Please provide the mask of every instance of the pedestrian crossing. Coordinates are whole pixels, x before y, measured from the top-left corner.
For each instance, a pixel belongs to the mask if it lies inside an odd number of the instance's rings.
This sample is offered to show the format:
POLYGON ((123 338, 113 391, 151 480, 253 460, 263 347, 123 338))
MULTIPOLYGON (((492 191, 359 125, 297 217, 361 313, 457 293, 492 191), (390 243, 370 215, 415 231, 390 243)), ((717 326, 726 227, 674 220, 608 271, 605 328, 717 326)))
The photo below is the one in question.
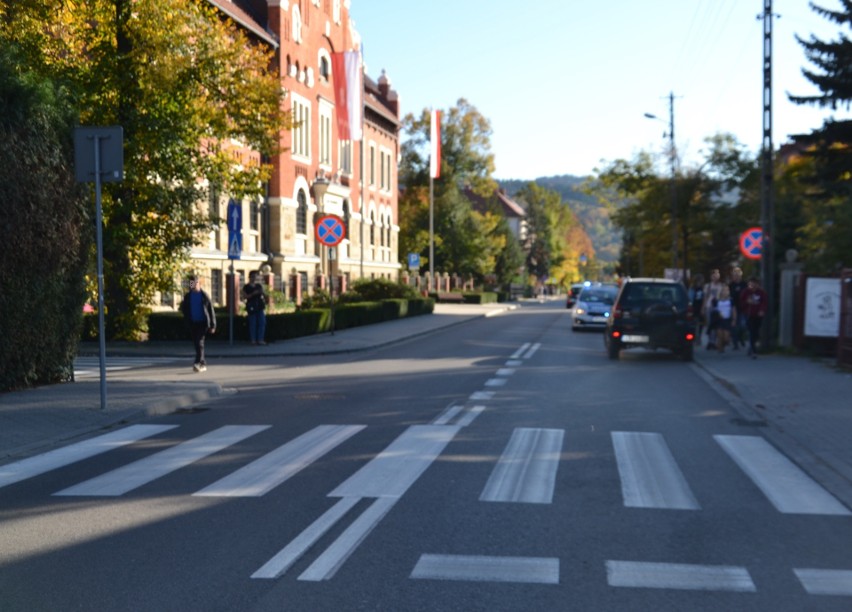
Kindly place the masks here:
MULTIPOLYGON (((329 508, 255 571, 251 579, 279 579, 333 531, 339 532, 333 542, 317 554, 297 579, 310 582, 329 580, 462 430, 489 411, 489 401, 524 362, 537 353, 540 344, 527 343, 518 349, 482 390, 472 393, 466 402, 450 404, 429 423, 412 425, 326 495, 334 501, 329 508)), ((50 494, 59 498, 125 497, 176 471, 187 470, 265 431, 269 439, 279 432, 270 424, 231 424, 181 440, 179 425, 134 425, 17 462, 0 466, 0 498, 4 488, 87 459, 152 439, 168 432, 173 439, 166 449, 153 450, 145 457, 50 494)), ((623 508, 699 512, 712 500, 698 500, 662 433, 647 431, 611 431, 608 440, 611 471, 619 485, 623 508)), ((502 453, 494 453, 489 477, 477 485, 479 503, 553 505, 568 431, 554 428, 517 427, 507 432, 502 453)), ((720 451, 713 460, 736 466, 771 508, 782 514, 849 516, 851 511, 760 436, 717 435, 712 437, 720 451)), ((185 494, 196 497, 262 498, 346 443, 355 444, 367 426, 362 424, 323 424, 301 434, 284 436, 279 445, 221 478, 185 494)), ((439 580, 558 584, 560 579, 559 558, 423 553, 408 577, 413 580, 439 580)), ((609 587, 752 592, 757 590, 746 567, 684 564, 611 559, 604 564, 609 587)), ((808 594, 852 596, 852 569, 794 568, 793 577, 808 594)))
MULTIPOLYGON (((175 358, 171 357, 107 357, 105 365, 106 372, 112 372, 123 371, 157 365, 167 365, 179 361, 175 358)), ((89 378, 95 378, 100 376, 100 357, 82 356, 74 359, 74 379, 79 380, 89 378)))
MULTIPOLYGON (((251 578, 279 578, 351 510, 365 501, 370 504, 297 579, 303 581, 328 580, 463 428, 488 409, 479 404, 447 407, 431 424, 411 426, 376 456, 327 494, 338 502, 257 571, 251 578)), ((702 510, 660 433, 613 431, 610 440, 624 507, 696 511, 702 510)), ((562 429, 516 428, 509 435, 503 453, 495 459, 491 474, 480 490, 481 503, 552 504, 566 434, 562 429)), ((780 513, 837 516, 850 516, 850 511, 761 437, 717 435, 713 438, 728 457, 780 513)), ((95 477, 52 493, 58 497, 122 497, 167 475, 219 453, 259 433, 271 430, 271 425, 227 425, 183 441, 95 477)), ((368 428, 364 425, 322 425, 300 435, 199 490, 187 494, 203 497, 261 497, 368 428)), ((744 567, 691 565, 620 560, 606 561, 607 582, 611 587, 709 590, 749 592, 756 588, 744 567)), ((503 581, 558 584, 559 559, 428 554, 422 556, 411 574, 410 579, 503 581)), ((179 428, 175 425, 134 425, 24 460, 0 466, 0 488, 130 445, 179 428)), ((795 577, 808 593, 852 596, 852 569, 795 568, 795 577)))

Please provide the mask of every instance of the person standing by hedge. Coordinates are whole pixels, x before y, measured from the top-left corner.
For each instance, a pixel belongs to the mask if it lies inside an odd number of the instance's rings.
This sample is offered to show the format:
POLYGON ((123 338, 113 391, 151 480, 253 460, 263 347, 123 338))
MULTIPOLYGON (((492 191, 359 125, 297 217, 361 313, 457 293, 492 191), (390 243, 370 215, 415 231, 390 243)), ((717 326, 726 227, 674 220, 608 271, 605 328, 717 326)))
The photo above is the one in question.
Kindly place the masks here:
POLYGON ((180 309, 189 328, 195 349, 195 361, 193 367, 194 372, 206 372, 205 348, 204 344, 207 333, 215 334, 216 324, 215 312, 209 296, 202 288, 202 281, 198 276, 194 275, 189 277, 190 289, 184 296, 180 309))
POLYGON ((765 316, 768 304, 768 297, 765 291, 763 290, 757 277, 753 277, 748 280, 747 287, 741 292, 739 300, 739 310, 745 313, 749 338, 749 342, 748 355, 754 359, 757 359, 757 345, 764 316, 765 316))
POLYGON ((266 319, 265 315, 266 297, 264 291, 263 284, 259 281, 257 272, 250 272, 249 283, 244 286, 243 292, 246 302, 246 309, 248 316, 249 337, 252 345, 266 345, 265 338, 266 319))

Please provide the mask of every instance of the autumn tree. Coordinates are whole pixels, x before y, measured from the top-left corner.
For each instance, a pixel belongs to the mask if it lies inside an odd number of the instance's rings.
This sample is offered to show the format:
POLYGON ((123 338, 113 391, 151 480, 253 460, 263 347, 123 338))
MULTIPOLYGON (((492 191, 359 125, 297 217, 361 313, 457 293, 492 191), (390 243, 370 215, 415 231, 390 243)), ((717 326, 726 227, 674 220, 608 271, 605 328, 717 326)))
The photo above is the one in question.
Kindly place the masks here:
POLYGON ((31 68, 66 84, 80 110, 79 123, 86 125, 121 125, 124 133, 124 181, 105 185, 103 198, 104 218, 105 297, 110 336, 135 339, 144 325, 144 315, 156 291, 172 291, 176 271, 196 240, 219 223, 216 214, 203 215, 198 203, 223 196, 261 197, 269 167, 236 164, 230 151, 221 144, 236 141, 267 156, 275 152, 280 131, 286 124, 279 78, 271 70, 272 52, 252 41, 204 0, 91 0, 84 2, 26 0, 5 7, 3 38, 24 48, 31 68))

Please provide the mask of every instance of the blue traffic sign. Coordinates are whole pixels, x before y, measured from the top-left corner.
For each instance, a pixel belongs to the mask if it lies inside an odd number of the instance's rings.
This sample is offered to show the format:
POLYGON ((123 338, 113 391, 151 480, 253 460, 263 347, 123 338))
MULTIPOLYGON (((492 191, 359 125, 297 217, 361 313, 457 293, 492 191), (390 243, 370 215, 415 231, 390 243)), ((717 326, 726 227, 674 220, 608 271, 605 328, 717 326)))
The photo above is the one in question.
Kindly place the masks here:
POLYGON ((242 208, 241 204, 232 199, 228 203, 227 215, 228 235, 228 258, 232 260, 237 260, 241 258, 242 242, 242 208))
POLYGON ((420 253, 408 253, 408 265, 409 269, 419 269, 420 265, 420 253))
POLYGON ((315 228, 315 235, 318 241, 324 245, 330 247, 338 245, 346 236, 346 231, 344 221, 338 215, 326 214, 318 219, 315 228))

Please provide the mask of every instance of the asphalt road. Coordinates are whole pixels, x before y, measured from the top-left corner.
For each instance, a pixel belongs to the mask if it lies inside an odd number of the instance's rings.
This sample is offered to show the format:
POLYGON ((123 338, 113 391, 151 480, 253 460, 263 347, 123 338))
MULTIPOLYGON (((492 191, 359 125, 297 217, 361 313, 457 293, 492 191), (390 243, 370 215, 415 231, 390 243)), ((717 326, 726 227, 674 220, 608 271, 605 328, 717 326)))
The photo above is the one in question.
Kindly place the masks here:
MULTIPOLYGON (((795 470, 696 373, 694 366, 664 352, 626 351, 618 362, 607 359, 599 333, 572 333, 567 311, 555 302, 476 321, 384 349, 345 355, 219 361, 207 372, 234 392, 207 405, 106 432, 66 452, 66 462, 40 475, 0 488, 0 610, 85 610, 849 610, 852 598, 830 594, 852 567, 852 516, 814 482, 795 470)), ((184 367, 154 362, 165 380, 193 375, 184 367)))

